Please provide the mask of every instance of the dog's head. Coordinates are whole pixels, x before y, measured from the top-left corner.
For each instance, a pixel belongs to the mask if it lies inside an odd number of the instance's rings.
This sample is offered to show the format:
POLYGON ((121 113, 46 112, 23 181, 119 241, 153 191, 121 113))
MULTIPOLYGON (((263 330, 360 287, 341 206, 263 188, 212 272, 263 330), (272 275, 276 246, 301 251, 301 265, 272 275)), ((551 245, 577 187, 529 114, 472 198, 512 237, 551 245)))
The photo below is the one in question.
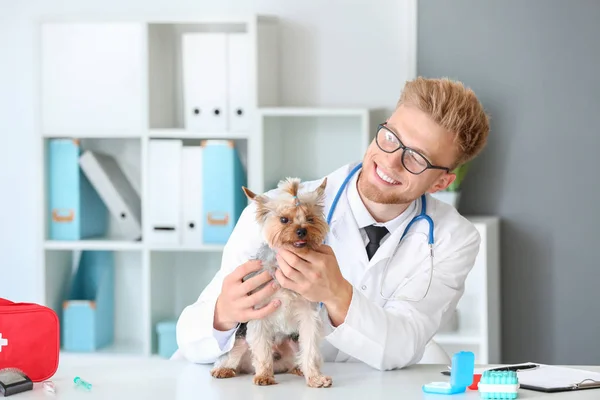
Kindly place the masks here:
POLYGON ((257 195, 243 186, 244 194, 257 204, 256 219, 263 228, 264 237, 271 248, 292 246, 297 249, 313 249, 322 244, 328 231, 328 226, 324 216, 324 192, 327 182, 327 178, 313 191, 300 193, 300 179, 294 178, 288 178, 278 185, 280 192, 276 197, 272 198, 262 195, 257 195))

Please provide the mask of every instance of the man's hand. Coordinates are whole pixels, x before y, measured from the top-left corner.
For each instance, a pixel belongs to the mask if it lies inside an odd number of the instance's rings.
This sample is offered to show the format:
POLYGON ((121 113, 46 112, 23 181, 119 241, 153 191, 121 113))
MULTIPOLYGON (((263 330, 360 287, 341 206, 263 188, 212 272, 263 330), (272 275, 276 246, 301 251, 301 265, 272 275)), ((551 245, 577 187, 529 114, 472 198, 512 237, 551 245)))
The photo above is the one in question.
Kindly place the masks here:
POLYGON ((250 273, 258 271, 261 267, 260 261, 256 260, 252 260, 238 266, 235 270, 225 277, 222 286, 222 290, 216 302, 213 325, 216 330, 225 331, 232 329, 239 323, 246 322, 250 320, 261 319, 275 311, 280 304, 280 300, 274 300, 258 310, 253 308, 261 303, 276 292, 280 286, 273 280, 268 271, 264 271, 244 281, 241 280, 250 273), (267 282, 270 282, 262 288, 250 295, 247 294, 267 282))
POLYGON ((300 252, 292 248, 279 250, 277 256, 278 263, 280 268, 276 271, 276 278, 282 287, 295 291, 310 301, 323 303, 327 308, 332 324, 337 326, 344 322, 352 297, 353 286, 343 277, 333 250, 328 246, 322 245, 315 251, 300 252))

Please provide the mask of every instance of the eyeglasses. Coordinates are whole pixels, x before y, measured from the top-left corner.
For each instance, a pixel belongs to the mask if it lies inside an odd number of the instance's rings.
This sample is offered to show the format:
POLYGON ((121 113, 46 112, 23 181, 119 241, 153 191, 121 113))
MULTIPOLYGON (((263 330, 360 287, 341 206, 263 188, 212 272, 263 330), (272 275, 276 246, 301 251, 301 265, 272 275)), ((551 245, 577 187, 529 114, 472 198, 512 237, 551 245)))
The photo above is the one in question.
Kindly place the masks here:
POLYGON ((379 124, 376 139, 377 146, 383 151, 390 154, 402 149, 403 151, 401 161, 405 169, 411 173, 417 175, 428 169, 438 169, 450 172, 450 168, 432 165, 427 158, 417 151, 408 147, 404 146, 396 134, 389 129, 385 124, 379 124))

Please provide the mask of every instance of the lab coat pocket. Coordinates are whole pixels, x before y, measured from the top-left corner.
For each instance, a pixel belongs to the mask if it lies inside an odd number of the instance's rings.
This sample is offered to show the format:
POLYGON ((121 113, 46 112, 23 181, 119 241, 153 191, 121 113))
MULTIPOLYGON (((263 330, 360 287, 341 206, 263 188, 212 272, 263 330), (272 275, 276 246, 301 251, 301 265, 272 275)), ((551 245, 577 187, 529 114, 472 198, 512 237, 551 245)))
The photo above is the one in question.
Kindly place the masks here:
POLYGON ((431 267, 431 260, 427 234, 419 232, 406 234, 395 256, 389 262, 386 274, 385 265, 383 265, 382 274, 381 278, 383 283, 381 287, 384 298, 388 300, 397 300, 420 301, 428 293, 432 278, 433 271, 431 267))

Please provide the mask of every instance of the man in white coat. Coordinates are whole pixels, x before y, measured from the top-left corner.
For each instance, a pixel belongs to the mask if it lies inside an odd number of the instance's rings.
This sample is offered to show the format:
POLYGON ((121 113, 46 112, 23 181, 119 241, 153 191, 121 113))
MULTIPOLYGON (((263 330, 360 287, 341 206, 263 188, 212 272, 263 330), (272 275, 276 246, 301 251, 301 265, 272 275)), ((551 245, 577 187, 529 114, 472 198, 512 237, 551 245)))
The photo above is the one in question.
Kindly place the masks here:
MULTIPOLYGON (((381 371, 401 368, 420 362, 428 343, 453 313, 464 290, 465 279, 472 268, 480 245, 480 237, 475 227, 452 207, 435 199, 427 194, 447 188, 456 177, 452 172, 457 166, 474 158, 485 145, 489 130, 488 117, 474 93, 460 83, 444 79, 418 79, 406 83, 396 109, 386 122, 381 124, 362 161, 362 167, 350 177, 334 209, 326 246, 301 259, 291 251, 281 250, 279 254, 280 269, 276 273, 277 282, 282 286, 296 291, 312 301, 323 303, 322 314, 326 336, 321 347, 325 361, 361 361, 381 371), (426 199, 426 211, 434 223, 434 241, 432 254, 428 245, 429 225, 425 218, 413 223, 402 237, 411 220, 422 211, 422 194, 426 199)), ((272 279, 266 272, 258 276, 253 287, 242 286, 242 277, 261 268, 257 262, 250 260, 260 245, 260 230, 255 220, 254 205, 250 204, 242 214, 224 250, 221 268, 196 301, 184 309, 177 323, 176 335, 180 355, 195 363, 211 363, 231 349, 240 323, 265 316, 276 310, 279 304, 275 301, 257 310, 253 306, 277 291, 276 285, 265 285, 255 303, 249 302, 247 292, 272 279)), ((327 176, 325 212, 329 213, 335 196, 355 165, 346 165, 327 176)), ((321 180, 306 183, 305 190, 314 190, 321 180)))

